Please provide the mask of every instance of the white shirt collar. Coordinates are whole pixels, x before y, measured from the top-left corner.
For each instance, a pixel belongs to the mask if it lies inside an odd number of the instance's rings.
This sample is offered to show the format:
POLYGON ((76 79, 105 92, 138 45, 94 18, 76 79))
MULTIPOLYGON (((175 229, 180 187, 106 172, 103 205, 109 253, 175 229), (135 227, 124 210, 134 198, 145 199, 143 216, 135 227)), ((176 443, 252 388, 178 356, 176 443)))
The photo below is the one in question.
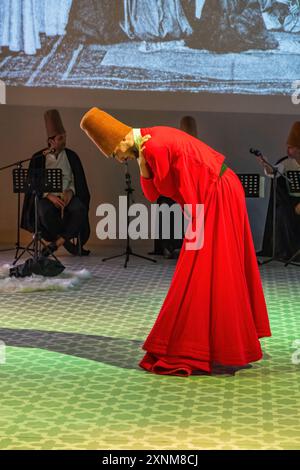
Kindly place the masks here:
POLYGON ((64 148, 57 156, 57 159, 54 153, 49 153, 47 154, 47 158, 58 161, 60 159, 66 156, 66 153, 64 148))
POLYGON ((133 133, 135 145, 138 150, 140 146, 140 142, 142 137, 141 133, 140 128, 133 128, 133 133))

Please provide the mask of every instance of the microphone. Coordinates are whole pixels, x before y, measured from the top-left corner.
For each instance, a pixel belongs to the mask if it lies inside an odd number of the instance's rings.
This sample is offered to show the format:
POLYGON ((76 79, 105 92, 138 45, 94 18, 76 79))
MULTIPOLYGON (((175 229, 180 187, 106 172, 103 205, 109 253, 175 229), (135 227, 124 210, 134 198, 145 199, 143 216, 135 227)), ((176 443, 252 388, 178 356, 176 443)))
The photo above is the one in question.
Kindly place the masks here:
POLYGON ((262 156, 262 152, 261 154, 260 150, 251 148, 249 150, 250 153, 256 155, 254 156, 260 157, 262 156))
POLYGON ((55 149, 51 147, 49 147, 49 148, 43 151, 43 155, 46 156, 49 154, 54 153, 55 153, 55 149))

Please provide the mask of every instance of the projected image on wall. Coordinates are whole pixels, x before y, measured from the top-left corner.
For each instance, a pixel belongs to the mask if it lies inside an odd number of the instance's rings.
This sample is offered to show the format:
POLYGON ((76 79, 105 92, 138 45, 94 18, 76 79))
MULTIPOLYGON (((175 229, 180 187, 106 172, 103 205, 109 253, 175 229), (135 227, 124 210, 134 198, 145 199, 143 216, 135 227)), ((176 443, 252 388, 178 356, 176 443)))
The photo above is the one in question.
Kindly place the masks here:
POLYGON ((0 0, 0 79, 13 86, 86 88, 120 90, 203 92, 272 95, 284 95, 290 93, 292 81, 299 79, 300 63, 300 0, 38 0, 0 0))

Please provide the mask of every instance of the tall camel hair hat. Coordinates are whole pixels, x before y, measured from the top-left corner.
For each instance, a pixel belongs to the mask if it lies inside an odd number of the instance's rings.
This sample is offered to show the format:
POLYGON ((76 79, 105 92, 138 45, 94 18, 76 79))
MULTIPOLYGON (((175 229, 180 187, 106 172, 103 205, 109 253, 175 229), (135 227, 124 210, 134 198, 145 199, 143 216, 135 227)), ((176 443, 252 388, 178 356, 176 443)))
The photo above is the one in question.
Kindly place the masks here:
POLYGON ((44 114, 45 123, 47 135, 48 138, 55 137, 56 135, 65 134, 66 132, 63 125, 59 111, 55 109, 49 109, 51 110, 47 110, 44 114))
POLYGON ((99 149, 102 153, 108 157, 111 156, 115 148, 132 129, 132 127, 130 127, 118 120, 109 114, 93 106, 82 118, 80 125, 81 129, 83 130, 99 149))

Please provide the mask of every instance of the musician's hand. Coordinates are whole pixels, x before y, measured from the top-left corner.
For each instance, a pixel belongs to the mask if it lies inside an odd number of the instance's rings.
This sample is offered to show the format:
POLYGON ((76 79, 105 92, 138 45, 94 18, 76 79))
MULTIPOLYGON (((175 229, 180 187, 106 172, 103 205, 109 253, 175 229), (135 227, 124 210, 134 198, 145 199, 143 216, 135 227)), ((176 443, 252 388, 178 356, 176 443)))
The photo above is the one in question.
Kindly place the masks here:
POLYGON ((68 206, 68 205, 73 197, 73 195, 74 195, 72 190, 70 189, 63 191, 63 201, 65 205, 65 207, 68 206))
POLYGON ((56 208, 61 209, 65 207, 65 202, 62 200, 57 196, 53 194, 49 193, 47 196, 47 200, 48 199, 53 203, 56 208))
POLYGON ((300 216, 300 201, 295 207, 295 213, 300 216))
POLYGON ((258 162, 263 166, 265 170, 268 175, 273 175, 273 171, 272 167, 265 162, 263 160, 261 157, 256 157, 258 162))

